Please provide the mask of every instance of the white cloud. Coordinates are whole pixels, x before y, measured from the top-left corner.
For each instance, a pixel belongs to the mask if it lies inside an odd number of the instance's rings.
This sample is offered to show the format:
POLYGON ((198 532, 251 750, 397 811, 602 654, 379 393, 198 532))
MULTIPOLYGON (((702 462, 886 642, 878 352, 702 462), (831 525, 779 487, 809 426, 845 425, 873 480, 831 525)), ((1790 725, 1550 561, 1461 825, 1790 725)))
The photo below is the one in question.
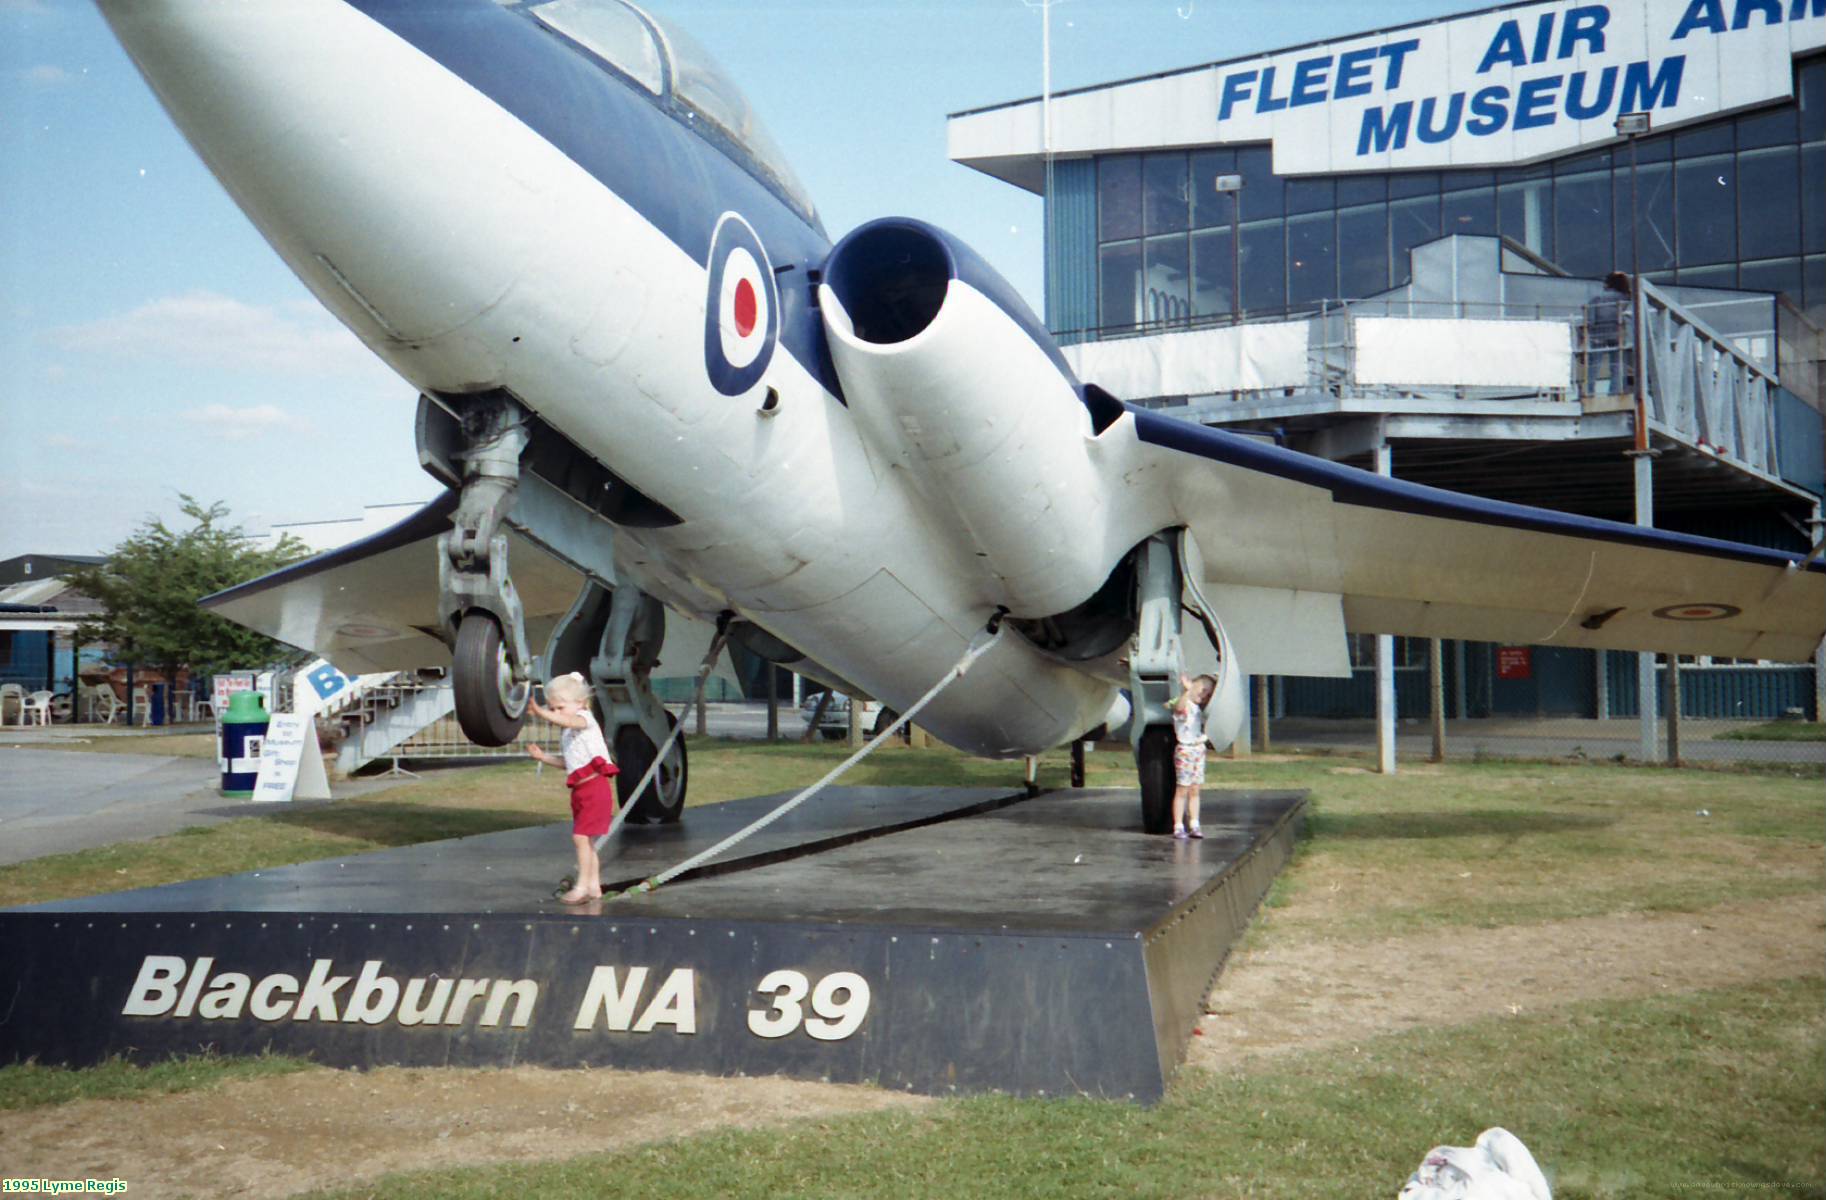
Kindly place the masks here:
POLYGON ((227 441, 243 441, 274 432, 307 432, 310 427, 308 423, 275 405, 265 404, 237 408, 217 403, 186 411, 181 414, 184 420, 201 427, 208 436, 227 441))
POLYGON ((291 376, 373 376, 386 371, 358 340, 324 311, 308 301, 277 306, 257 306, 212 292, 200 291, 154 300, 121 315, 52 330, 47 337, 61 349, 224 369, 283 372, 291 376))
POLYGON ((73 82, 76 77, 62 67, 52 64, 41 64, 28 68, 20 73, 22 78, 27 85, 36 88, 54 88, 73 82))

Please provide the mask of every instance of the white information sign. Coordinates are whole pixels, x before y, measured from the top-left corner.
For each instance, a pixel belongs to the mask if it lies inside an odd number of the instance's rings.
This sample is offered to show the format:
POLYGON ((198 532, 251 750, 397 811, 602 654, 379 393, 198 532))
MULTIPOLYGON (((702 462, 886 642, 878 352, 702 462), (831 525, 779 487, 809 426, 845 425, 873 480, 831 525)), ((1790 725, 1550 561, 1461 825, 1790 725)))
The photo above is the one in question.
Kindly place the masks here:
POLYGON ((272 716, 261 750, 259 770, 251 799, 256 802, 285 802, 295 799, 330 799, 327 777, 315 733, 315 722, 310 716, 294 713, 281 713, 272 716))

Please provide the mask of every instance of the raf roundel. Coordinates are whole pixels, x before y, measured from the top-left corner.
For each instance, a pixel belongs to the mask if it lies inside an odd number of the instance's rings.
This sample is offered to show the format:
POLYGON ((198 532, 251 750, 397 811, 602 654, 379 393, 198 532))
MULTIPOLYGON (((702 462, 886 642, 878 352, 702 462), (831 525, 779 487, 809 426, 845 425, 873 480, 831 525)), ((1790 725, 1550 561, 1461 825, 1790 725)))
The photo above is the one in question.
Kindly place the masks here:
POLYGON ((713 386, 724 395, 737 396, 753 388, 763 377, 779 339, 779 299, 769 259, 752 227, 736 213, 724 213, 717 223, 710 249, 704 351, 707 374, 713 386))

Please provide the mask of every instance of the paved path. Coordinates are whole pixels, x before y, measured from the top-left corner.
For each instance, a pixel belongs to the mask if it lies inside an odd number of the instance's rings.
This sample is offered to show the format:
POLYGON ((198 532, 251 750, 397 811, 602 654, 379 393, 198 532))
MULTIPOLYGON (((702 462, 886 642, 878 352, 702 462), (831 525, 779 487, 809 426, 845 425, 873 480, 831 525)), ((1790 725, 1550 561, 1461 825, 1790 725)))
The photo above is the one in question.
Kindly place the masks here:
POLYGON ((0 865, 117 842, 160 836, 188 826, 212 823, 239 813, 217 793, 216 763, 211 759, 132 754, 90 753, 0 745, 0 865))

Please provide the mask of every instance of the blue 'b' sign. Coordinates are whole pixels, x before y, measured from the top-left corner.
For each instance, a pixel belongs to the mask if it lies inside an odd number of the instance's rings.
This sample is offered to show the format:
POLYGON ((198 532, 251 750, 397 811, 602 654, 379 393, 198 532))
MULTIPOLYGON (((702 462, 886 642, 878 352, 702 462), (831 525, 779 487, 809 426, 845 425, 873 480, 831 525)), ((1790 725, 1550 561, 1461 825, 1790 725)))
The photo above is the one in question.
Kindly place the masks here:
POLYGON ((349 680, 329 664, 325 664, 308 673, 307 678, 321 699, 327 699, 348 685, 349 680))

